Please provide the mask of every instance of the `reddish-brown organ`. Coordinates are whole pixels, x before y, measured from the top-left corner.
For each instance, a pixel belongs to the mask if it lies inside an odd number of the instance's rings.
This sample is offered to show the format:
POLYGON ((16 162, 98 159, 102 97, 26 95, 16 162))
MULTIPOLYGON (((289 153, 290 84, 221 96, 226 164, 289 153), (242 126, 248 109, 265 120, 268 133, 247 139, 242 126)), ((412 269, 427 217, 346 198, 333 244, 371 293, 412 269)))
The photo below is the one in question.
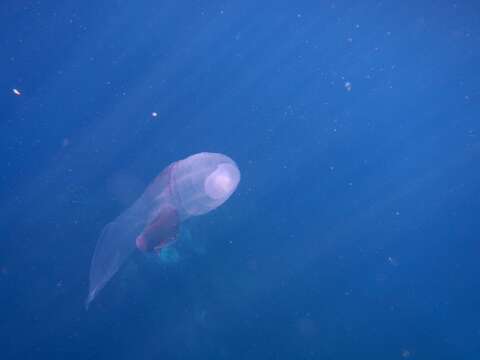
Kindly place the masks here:
POLYGON ((175 241, 178 233, 180 220, 177 212, 175 208, 171 206, 166 206, 161 209, 159 213, 155 218, 136 239, 136 245, 139 250, 146 252, 150 252, 161 248, 175 241))

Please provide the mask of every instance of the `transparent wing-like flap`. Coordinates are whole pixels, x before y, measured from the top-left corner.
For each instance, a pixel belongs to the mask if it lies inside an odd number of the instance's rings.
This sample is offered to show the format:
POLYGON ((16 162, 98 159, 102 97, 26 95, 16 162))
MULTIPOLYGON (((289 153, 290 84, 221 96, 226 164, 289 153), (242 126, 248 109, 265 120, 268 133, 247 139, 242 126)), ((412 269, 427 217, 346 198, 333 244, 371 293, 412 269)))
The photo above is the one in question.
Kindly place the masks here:
POLYGON ((128 257, 135 249, 135 239, 143 229, 144 223, 138 221, 137 217, 122 216, 105 226, 97 242, 92 261, 90 271, 90 280, 89 293, 86 302, 87 309, 91 301, 95 298, 98 293, 115 274, 128 257))

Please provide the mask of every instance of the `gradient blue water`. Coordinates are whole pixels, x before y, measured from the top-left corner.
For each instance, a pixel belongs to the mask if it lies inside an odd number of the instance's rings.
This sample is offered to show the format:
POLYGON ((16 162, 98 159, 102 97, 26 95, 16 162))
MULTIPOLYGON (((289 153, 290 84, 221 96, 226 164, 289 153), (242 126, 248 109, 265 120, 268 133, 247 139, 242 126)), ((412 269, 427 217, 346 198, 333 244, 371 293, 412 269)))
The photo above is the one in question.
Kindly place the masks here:
POLYGON ((480 89, 480 6, 474 1, 227 1, 207 0, 165 1, 2 1, 0 5, 0 160, 0 359, 479 359, 480 351, 479 229, 480 89), (102 293, 87 313, 84 309, 90 260, 102 226, 122 212, 165 165, 199 151, 223 152, 236 160, 243 174, 238 192, 221 208, 191 225, 191 242, 202 244, 176 264, 162 264, 136 254, 102 293))

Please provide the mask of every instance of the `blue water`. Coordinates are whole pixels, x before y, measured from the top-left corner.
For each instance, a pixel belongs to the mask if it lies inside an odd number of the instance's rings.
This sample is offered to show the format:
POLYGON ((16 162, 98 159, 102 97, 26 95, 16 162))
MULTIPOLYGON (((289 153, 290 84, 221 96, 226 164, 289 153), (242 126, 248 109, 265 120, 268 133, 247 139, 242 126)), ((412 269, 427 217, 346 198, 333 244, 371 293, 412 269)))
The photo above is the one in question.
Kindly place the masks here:
POLYGON ((479 215, 480 211, 480 4, 476 1, 225 1, 209 0, 161 1, 3 1, 0 7, 0 359, 479 359, 480 345, 479 215), (237 161, 243 176, 238 190, 223 207, 198 219, 189 229, 193 248, 167 264, 135 253, 86 312, 83 305, 87 294, 90 260, 102 227, 122 212, 141 194, 145 186, 169 163, 201 151, 223 152, 237 161))

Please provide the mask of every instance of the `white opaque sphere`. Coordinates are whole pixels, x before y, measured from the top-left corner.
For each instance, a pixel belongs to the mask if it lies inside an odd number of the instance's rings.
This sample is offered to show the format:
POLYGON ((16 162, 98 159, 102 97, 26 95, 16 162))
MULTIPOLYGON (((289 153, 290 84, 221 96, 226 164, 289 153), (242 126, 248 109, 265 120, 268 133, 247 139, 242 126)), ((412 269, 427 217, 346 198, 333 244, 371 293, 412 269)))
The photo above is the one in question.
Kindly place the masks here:
POLYGON ((216 208, 221 205, 231 196, 238 186, 240 179, 240 172, 234 161, 230 158, 222 154, 205 152, 193 155, 174 164, 171 184, 174 203, 183 220, 189 217, 204 214, 216 208))
POLYGON ((240 174, 238 168, 229 164, 223 164, 219 165, 216 170, 209 175, 206 179, 204 185, 206 194, 213 199, 227 199, 235 190, 239 182, 240 178, 240 174))

